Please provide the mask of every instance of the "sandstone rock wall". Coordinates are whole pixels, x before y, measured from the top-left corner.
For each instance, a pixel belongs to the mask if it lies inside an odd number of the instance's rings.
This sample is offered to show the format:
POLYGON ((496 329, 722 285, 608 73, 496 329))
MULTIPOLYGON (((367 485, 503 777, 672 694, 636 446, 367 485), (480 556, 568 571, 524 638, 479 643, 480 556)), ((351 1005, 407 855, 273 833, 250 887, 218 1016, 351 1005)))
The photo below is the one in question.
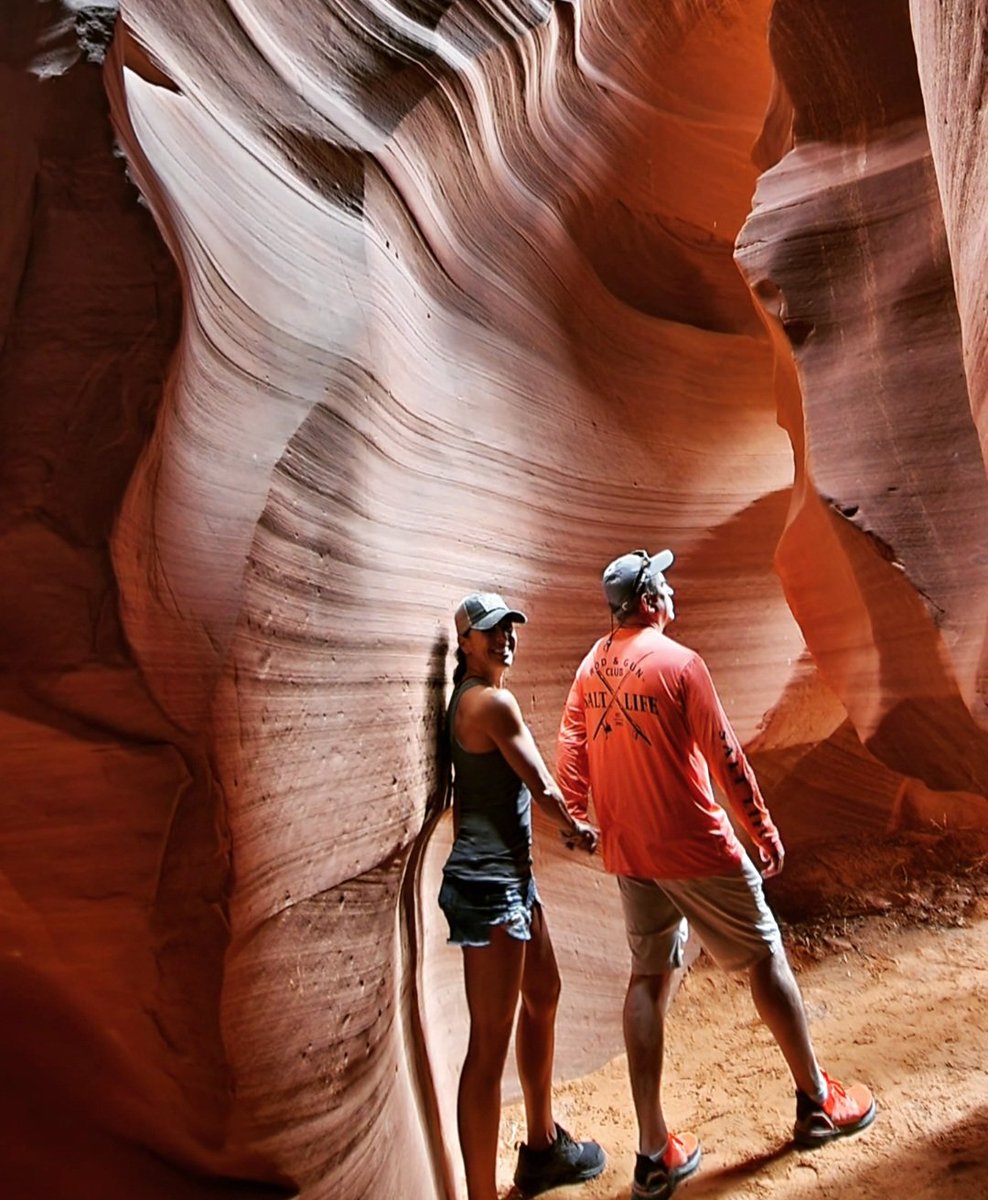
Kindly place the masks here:
POLYGON ((3 1018, 0 1165, 4 1196, 136 1195, 151 1198, 207 1194, 194 1180, 203 1172, 258 1171, 256 1159, 232 1164, 225 1148, 230 1073, 221 1046, 219 1013, 228 875, 222 812, 202 731, 182 730, 158 703, 123 628, 109 541, 113 521, 160 409, 163 381, 179 328, 181 297, 175 266, 127 173, 109 122, 101 61, 116 18, 113 9, 10 3, 0 19, 0 347, 0 745, 3 816, 0 838, 0 1012, 3 1018))
POLYGON ((972 399, 982 385, 971 354, 965 355, 951 263, 962 276, 968 269, 969 247, 949 248, 934 159, 906 3, 868 9, 836 0, 816 7, 778 0, 771 15, 770 44, 783 92, 791 99, 794 147, 760 178, 752 213, 739 236, 737 260, 763 307, 777 353, 780 419, 792 437, 796 467, 793 500, 775 560, 786 594, 822 676, 842 701, 857 737, 883 765, 935 788, 984 796, 988 757, 985 738, 985 636, 988 617, 988 534, 984 459, 972 399))
MULTIPOLYGON (((632 545, 675 547, 679 637, 704 652, 794 853, 811 838, 881 839, 892 822, 939 820, 988 829, 985 730, 986 521, 980 107, 985 71, 971 4, 786 0, 586 0, 580 3, 259 4, 251 0, 125 0, 102 78, 98 66, 113 7, 14 2, 2 73, 5 179, 0 247, 0 533, 5 545, 1 752, 10 769, 0 850, 0 893, 10 916, 0 961, 10 1025, 2 1053, 40 1107, 20 1110, 8 1173, 23 1195, 36 1186, 47 1094, 103 1197, 251 1195, 454 1197, 460 1184, 452 1106, 465 1029, 460 971, 433 900, 449 834, 435 749, 450 661, 450 612, 464 590, 496 586, 530 613, 511 683, 547 753, 573 666, 605 623, 597 584, 602 563, 632 545), (44 1044, 24 1034, 39 1009, 54 1033, 44 1044)), ((621 936, 612 885, 594 863, 573 863, 542 829, 538 863, 564 980, 557 1070, 582 1072, 618 1050, 621 936)), ((78 1195, 53 1162, 45 1195, 78 1195)))

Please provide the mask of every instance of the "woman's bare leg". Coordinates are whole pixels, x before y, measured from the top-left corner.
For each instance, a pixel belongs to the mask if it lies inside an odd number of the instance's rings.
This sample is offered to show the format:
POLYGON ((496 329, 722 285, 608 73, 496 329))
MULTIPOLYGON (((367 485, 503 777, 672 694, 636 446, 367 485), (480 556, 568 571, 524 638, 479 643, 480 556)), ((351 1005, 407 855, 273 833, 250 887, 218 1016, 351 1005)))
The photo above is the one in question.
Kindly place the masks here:
POLYGON ((511 937, 498 927, 492 927, 490 946, 463 948, 464 976, 470 1023, 468 1048, 460 1079, 457 1109, 460 1143, 464 1162, 469 1200, 497 1200, 496 1167, 502 1076, 521 988, 526 943, 511 937))
POLYGON ((541 905, 536 905, 533 911, 530 941, 525 944, 524 967, 521 985, 522 1005, 516 1035, 516 1061, 525 1103, 527 1126, 527 1145, 534 1150, 546 1148, 555 1140, 556 1128, 552 1111, 552 1083, 555 1021, 560 991, 560 977, 547 925, 541 905))

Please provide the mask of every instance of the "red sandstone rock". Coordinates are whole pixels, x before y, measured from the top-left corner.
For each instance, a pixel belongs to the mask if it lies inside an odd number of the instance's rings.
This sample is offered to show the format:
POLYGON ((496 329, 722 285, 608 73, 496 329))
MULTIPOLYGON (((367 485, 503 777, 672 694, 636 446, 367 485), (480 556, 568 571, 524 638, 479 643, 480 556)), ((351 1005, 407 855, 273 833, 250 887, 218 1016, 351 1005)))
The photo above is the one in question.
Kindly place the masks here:
MULTIPOLYGON (((439 817, 435 741, 449 666, 450 612, 463 590, 494 585, 530 612, 512 685, 547 750, 573 667, 604 623, 599 567, 628 545, 675 546, 679 636, 705 653, 795 856, 809 838, 880 839, 890 822, 985 821, 985 543, 982 149, 970 101, 985 81, 961 0, 938 8, 784 0, 716 3, 604 0, 519 11, 511 30, 465 3, 383 25, 380 8, 129 0, 104 76, 116 132, 182 282, 182 334, 177 337, 177 278, 112 149, 97 68, 81 59, 68 8, 56 30, 38 28, 45 8, 16 0, 0 82, 6 188, 0 197, 0 520, 3 675, 0 749, 9 779, 0 844, 0 892, 11 915, 1 957, 9 1077, 35 1099, 8 1115, 15 1143, 1 1167, 20 1195, 76 1197, 81 1175, 106 1199, 206 1197, 234 1176, 249 1197, 290 1181, 310 1200, 454 1196, 460 1174, 452 1104, 465 1024, 459 965, 434 902, 449 826, 439 817), (74 1175, 50 1158, 42 1102, 71 1143, 74 1175)), ((583 1072, 616 1051, 624 969, 613 883, 540 832, 539 868, 564 980, 557 1070, 583 1072)))
POLYGON ((890 6, 883 19, 889 53, 868 73, 858 8, 835 2, 812 14, 798 3, 775 5, 771 44, 794 108, 797 146, 760 179, 752 214, 738 238, 738 260, 765 308, 777 350, 780 417, 793 439, 797 485, 776 560, 793 611, 821 673, 844 705, 859 737, 885 763, 936 788, 984 793, 988 784, 984 651, 988 605, 988 487, 971 408, 948 250, 905 6, 890 6), (807 57, 807 22, 820 34, 820 45, 807 57))

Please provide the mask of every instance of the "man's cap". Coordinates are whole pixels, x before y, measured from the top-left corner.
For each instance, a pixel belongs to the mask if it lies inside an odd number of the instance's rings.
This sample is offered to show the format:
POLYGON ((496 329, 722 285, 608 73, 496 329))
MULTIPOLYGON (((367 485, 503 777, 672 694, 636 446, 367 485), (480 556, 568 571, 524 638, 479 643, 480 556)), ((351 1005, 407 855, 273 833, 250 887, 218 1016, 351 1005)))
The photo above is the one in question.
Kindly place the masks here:
POLYGON ((675 561, 672 550, 664 549, 650 556, 646 549, 627 553, 612 561, 604 570, 602 579, 604 594, 613 613, 629 607, 642 593, 646 580, 664 581, 663 572, 675 561))
POLYGON ((509 607, 501 595, 496 593, 473 593, 466 596, 460 603, 456 610, 454 619, 458 635, 464 635, 471 629, 487 631, 493 628, 507 617, 517 623, 526 623, 527 619, 524 613, 509 607))

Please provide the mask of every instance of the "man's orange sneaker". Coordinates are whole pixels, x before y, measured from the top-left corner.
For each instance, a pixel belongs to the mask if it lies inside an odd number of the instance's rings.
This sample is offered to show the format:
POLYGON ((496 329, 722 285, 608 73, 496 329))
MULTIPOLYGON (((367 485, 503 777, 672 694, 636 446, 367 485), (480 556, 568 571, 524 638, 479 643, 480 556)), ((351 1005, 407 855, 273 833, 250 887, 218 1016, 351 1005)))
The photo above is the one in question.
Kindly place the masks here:
POLYGON ((871 1124, 877 1114, 875 1101, 869 1087, 857 1082, 847 1086, 824 1074, 828 1088, 827 1099, 821 1104, 800 1091, 796 1092, 797 1108, 793 1139, 797 1145, 810 1148, 819 1146, 836 1138, 856 1133, 871 1124))
POLYGON ((681 1181, 694 1173, 699 1168, 701 1153, 697 1138, 692 1133, 675 1134, 670 1131, 665 1149, 659 1161, 641 1154, 637 1155, 631 1194, 632 1200, 667 1200, 681 1181))

